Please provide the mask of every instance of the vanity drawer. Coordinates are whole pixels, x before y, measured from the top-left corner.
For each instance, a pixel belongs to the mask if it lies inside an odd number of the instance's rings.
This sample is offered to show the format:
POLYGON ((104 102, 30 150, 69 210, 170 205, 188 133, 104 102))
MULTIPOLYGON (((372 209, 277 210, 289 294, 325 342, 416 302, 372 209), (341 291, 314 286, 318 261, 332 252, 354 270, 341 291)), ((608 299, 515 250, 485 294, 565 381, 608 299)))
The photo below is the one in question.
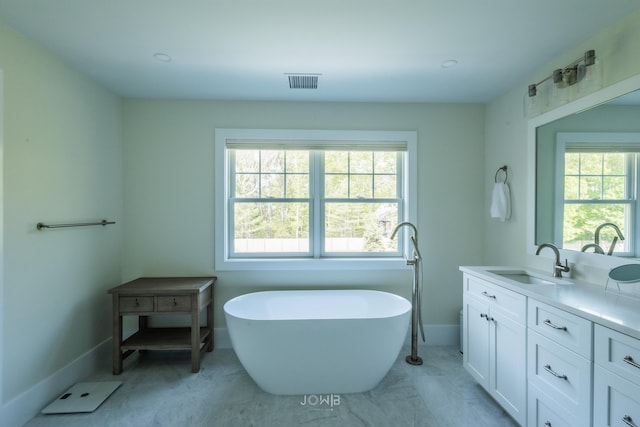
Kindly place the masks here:
POLYGON ((472 295, 476 296, 481 300, 485 301, 492 305, 498 306, 512 319, 522 325, 526 325, 526 297, 521 294, 472 276, 466 276, 465 291, 472 295))
POLYGON ((592 322, 562 310, 529 298, 528 303, 528 327, 544 336, 590 360, 592 359, 592 322))
POLYGON ((640 385, 634 383, 628 380, 608 371, 600 366, 595 365, 594 370, 594 426, 602 426, 606 427, 613 426, 640 426, 640 385))
POLYGON ((158 296, 157 299, 158 308, 158 312, 191 312, 191 297, 182 295, 183 296, 158 296))
POLYGON ((566 419, 571 420, 564 408, 560 407, 555 401, 544 394, 534 386, 529 386, 528 413, 528 427, 582 427, 573 424, 566 419))
POLYGON ((530 385, 538 388, 565 409, 569 419, 575 420, 577 425, 584 426, 590 425, 592 375, 591 377, 591 361, 575 353, 534 331, 529 330, 528 341, 528 380, 530 385))
POLYGON ((150 296, 119 296, 119 309, 121 313, 129 313, 150 312, 154 312, 154 298, 150 296))
MULTIPOLYGON (((625 378, 627 378, 640 384, 640 340, 631 337, 600 325, 595 325, 595 362, 609 370, 625 378)), ((636 424, 640 425, 640 421, 636 424)))

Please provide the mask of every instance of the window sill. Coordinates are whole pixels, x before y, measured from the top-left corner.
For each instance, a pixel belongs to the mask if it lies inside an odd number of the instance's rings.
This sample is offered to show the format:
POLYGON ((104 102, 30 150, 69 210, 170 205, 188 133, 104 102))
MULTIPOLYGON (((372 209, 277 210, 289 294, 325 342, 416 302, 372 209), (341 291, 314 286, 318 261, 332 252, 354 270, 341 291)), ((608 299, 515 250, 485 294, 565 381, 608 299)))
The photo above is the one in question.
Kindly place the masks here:
POLYGON ((216 271, 248 271, 271 270, 290 271, 313 270, 395 270, 407 268, 405 259, 401 257, 396 257, 392 258, 385 258, 355 259, 351 258, 337 259, 299 259, 301 260, 289 259, 285 260, 279 259, 246 259, 222 260, 216 263, 216 271))

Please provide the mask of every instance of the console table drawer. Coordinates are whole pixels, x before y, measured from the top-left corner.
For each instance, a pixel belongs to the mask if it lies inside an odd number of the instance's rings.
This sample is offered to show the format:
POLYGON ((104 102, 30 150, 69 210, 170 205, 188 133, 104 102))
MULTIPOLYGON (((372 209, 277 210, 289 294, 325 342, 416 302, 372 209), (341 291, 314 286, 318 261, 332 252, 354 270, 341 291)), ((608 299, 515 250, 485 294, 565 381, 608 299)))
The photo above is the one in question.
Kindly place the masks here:
POLYGON ((157 312, 187 312, 191 311, 191 296, 158 296, 157 299, 157 312))
POLYGON ((154 298, 147 296, 119 296, 119 304, 120 312, 125 313, 150 312, 154 311, 154 298))

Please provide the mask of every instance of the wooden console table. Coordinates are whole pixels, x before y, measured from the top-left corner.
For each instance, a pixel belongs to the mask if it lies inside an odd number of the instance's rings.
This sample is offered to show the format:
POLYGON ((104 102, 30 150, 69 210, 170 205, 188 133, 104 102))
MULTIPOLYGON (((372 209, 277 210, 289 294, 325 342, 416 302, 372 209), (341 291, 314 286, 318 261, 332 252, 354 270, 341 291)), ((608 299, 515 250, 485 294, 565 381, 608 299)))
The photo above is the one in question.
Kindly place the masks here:
POLYGON ((205 351, 209 352, 213 350, 213 286, 217 277, 142 277, 113 288, 108 291, 113 297, 113 375, 121 374, 123 360, 137 350, 153 350, 184 349, 191 350, 191 368, 194 373, 199 371, 201 354, 205 351), (184 328, 148 328, 148 315, 191 314, 191 326, 184 328), (123 315, 138 315, 139 331, 123 341, 122 336, 122 323, 123 315), (206 326, 200 326, 200 310, 206 308, 206 326))

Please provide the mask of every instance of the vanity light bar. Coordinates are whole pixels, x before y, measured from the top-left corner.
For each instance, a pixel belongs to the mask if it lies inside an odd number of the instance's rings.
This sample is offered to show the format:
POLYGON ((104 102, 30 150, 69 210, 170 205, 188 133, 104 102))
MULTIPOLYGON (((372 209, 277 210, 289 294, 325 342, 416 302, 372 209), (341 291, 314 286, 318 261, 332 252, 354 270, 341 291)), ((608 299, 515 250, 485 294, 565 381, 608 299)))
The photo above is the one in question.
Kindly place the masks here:
POLYGON ((539 82, 528 86, 528 93, 529 97, 537 96, 537 87, 551 78, 555 84, 563 82, 568 85, 572 85, 578 82, 584 75, 584 67, 590 66, 594 64, 596 59, 595 50, 592 49, 585 52, 584 55, 563 68, 555 69, 552 74, 548 76, 539 82), (579 67, 583 61, 583 68, 579 67))

